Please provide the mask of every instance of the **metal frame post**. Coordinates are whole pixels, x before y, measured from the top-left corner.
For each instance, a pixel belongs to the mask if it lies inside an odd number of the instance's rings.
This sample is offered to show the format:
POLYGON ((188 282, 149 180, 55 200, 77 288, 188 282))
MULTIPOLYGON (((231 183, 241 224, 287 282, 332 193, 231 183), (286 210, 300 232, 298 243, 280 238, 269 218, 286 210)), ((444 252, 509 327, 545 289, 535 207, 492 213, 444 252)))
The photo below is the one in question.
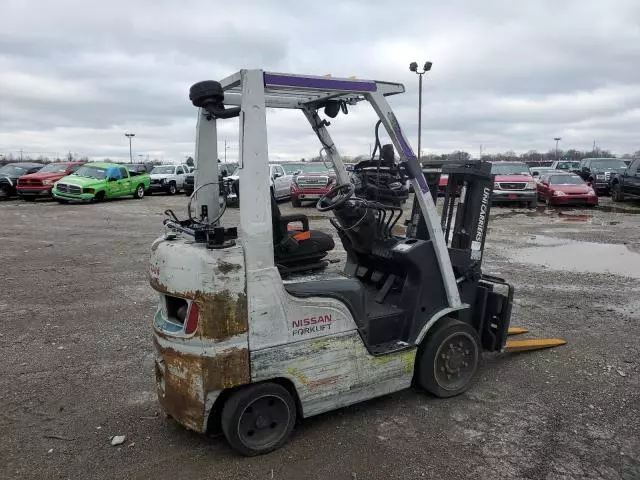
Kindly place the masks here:
MULTIPOLYGON (((242 92, 240 126, 239 182, 240 190, 240 240, 244 248, 246 271, 250 272, 274 266, 273 230, 272 226, 270 189, 268 179, 269 172, 268 161, 268 148, 266 124, 266 113, 263 70, 240 70, 242 92), (255 242, 256 238, 270 240, 255 242)), ((251 294, 252 285, 248 282, 248 294, 251 294)), ((248 274, 247 279, 254 278, 248 274)))
POLYGON ((202 109, 198 109, 198 114, 196 130, 195 166, 194 187, 195 212, 194 217, 200 218, 205 206, 208 214, 204 220, 208 223, 219 216, 219 201, 217 135, 217 121, 209 116, 207 112, 202 109))
POLYGON ((315 132, 322 145, 327 145, 332 148, 324 148, 329 156, 337 174, 339 184, 350 182, 350 178, 345 168, 341 157, 328 131, 322 122, 316 110, 304 108, 302 110, 315 132))
POLYGON ((428 230, 430 239, 433 243, 436 255, 443 279, 444 286, 450 307, 458 307, 462 305, 448 250, 442 230, 435 205, 429 191, 428 185, 415 154, 409 145, 392 110, 385 97, 378 93, 368 93, 366 96, 381 120, 401 157, 406 161, 410 172, 414 177, 411 181, 428 230))

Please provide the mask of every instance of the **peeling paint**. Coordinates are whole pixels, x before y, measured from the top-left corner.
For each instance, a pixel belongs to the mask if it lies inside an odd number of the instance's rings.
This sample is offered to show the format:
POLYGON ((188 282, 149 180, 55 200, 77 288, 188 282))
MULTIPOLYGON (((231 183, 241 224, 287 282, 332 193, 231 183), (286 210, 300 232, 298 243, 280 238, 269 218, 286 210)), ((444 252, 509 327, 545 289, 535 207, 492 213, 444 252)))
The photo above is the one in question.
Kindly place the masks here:
POLYGON ((240 265, 229 262, 227 262, 221 259, 218 259, 217 264, 219 271, 224 274, 227 274, 234 271, 238 271, 242 269, 242 266, 240 265))
POLYGON ((416 349, 375 357, 368 352, 357 331, 346 333, 323 338, 297 342, 257 351, 251 351, 251 375, 253 382, 284 376, 294 383, 302 406, 304 418, 310 416, 405 388, 411 386, 416 349))
POLYGON ((200 323, 199 327, 202 336, 219 340, 225 339, 241 333, 246 333, 248 329, 247 296, 243 293, 233 295, 229 290, 224 290, 218 293, 207 294, 198 292, 194 293, 194 298, 200 309, 200 323))
POLYGON ((251 379, 250 376, 249 353, 247 348, 240 349, 235 348, 219 354, 213 357, 203 357, 202 361, 203 369, 203 384, 205 392, 221 390, 249 383, 251 379))

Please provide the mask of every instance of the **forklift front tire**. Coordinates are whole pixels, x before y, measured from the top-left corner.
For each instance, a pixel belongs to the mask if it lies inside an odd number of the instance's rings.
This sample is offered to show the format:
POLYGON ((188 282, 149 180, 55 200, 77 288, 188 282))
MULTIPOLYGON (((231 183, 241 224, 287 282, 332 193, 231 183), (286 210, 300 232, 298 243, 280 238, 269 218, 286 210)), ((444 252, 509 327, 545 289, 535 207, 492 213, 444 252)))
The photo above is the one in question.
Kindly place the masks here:
POLYGON ((221 415, 221 426, 224 434, 231 447, 243 455, 250 456, 265 454, 275 450, 285 444, 294 427, 296 419, 296 408, 295 401, 287 389, 277 383, 265 382, 246 386, 232 394, 225 403, 221 415))
POLYGON ((420 387, 437 397, 446 398, 458 395, 466 391, 471 385, 479 365, 481 356, 481 340, 475 329, 470 325, 455 319, 445 318, 436 325, 435 330, 426 340, 424 347, 420 352, 417 365, 416 380, 420 387))

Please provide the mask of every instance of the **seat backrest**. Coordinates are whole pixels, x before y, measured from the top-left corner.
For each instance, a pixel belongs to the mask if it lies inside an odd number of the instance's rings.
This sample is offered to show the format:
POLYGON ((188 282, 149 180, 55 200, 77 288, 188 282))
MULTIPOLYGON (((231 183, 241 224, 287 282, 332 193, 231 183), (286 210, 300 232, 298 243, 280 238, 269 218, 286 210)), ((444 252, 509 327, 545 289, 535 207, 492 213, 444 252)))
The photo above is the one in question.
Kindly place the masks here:
POLYGON ((283 226, 281 220, 281 213, 274 194, 273 190, 270 191, 271 201, 271 209, 272 221, 273 237, 274 245, 278 244, 284 239, 286 235, 286 231, 283 230, 283 226))

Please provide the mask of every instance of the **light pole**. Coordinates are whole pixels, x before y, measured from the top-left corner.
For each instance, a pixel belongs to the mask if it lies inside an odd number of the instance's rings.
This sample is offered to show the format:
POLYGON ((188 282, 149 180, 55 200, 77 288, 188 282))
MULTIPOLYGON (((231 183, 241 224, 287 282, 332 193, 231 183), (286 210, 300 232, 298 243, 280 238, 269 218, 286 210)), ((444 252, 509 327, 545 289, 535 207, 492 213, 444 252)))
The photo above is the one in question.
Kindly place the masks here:
POLYGON ((556 141, 555 155, 555 159, 558 160, 558 144, 561 139, 561 137, 554 137, 555 143, 556 141))
POLYGON ((134 137, 136 135, 132 133, 125 133, 125 136, 128 137, 129 141, 130 157, 130 163, 133 163, 132 158, 132 137, 134 137))
POLYGON ((422 107, 422 78, 423 74, 429 71, 432 66, 432 62, 427 61, 424 65, 422 71, 418 71, 418 65, 416 62, 412 62, 409 67, 409 70, 419 75, 419 94, 418 133, 418 162, 420 162, 421 150, 421 131, 422 113, 421 115, 422 107))

